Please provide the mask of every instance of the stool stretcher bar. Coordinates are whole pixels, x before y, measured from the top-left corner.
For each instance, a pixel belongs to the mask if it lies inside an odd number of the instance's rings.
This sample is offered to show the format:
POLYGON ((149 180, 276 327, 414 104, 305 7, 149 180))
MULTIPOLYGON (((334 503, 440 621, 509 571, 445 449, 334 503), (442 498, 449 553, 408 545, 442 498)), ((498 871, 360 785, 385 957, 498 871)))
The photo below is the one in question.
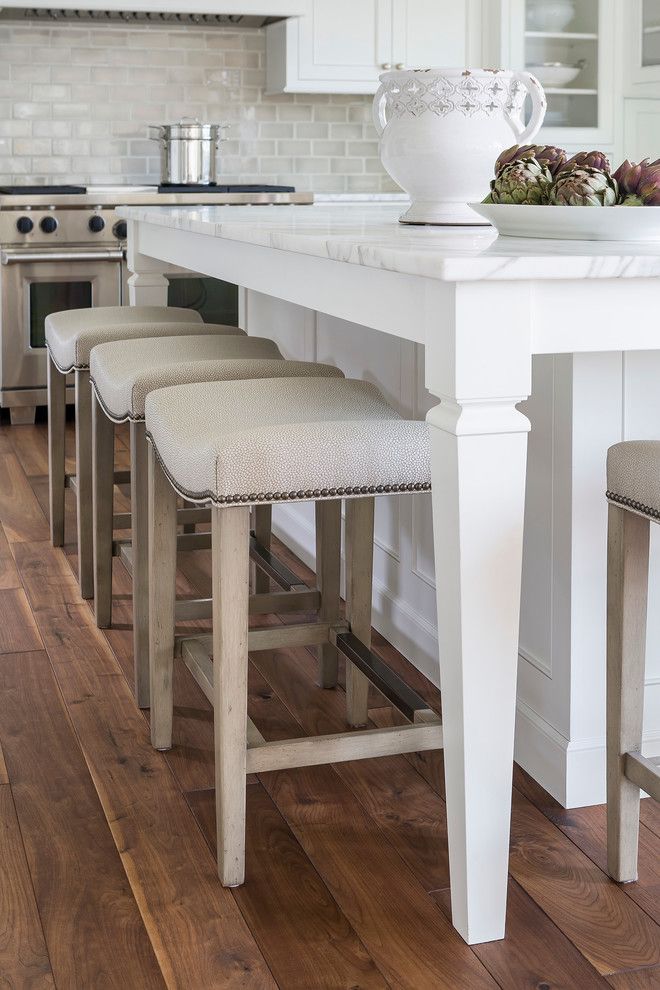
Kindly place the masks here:
POLYGON ((645 791, 655 800, 660 802, 660 757, 652 758, 647 758, 638 752, 630 751, 625 754, 624 763, 624 773, 627 779, 645 791))
POLYGON ((369 649, 351 632, 347 631, 336 636, 335 644, 337 648, 408 720, 414 721, 418 712, 428 710, 428 704, 397 674, 382 661, 374 652, 369 649))
MULTIPOLYGON (((442 720, 422 703, 424 708, 416 710, 416 721, 412 724, 278 741, 267 742, 248 716, 246 734, 246 773, 257 773, 297 767, 317 765, 405 753, 441 749, 443 745, 442 720)), ((209 701, 213 703, 213 663, 208 652, 210 637, 178 638, 177 645, 181 657, 209 701)))
MULTIPOLYGON (((249 614, 281 614, 295 612, 306 612, 317 611, 320 607, 321 596, 319 591, 315 589, 307 589, 303 591, 284 591, 250 595, 249 614)), ((178 599, 175 608, 175 616, 177 621, 189 621, 208 618, 212 618, 212 601, 209 597, 204 599, 178 599)))

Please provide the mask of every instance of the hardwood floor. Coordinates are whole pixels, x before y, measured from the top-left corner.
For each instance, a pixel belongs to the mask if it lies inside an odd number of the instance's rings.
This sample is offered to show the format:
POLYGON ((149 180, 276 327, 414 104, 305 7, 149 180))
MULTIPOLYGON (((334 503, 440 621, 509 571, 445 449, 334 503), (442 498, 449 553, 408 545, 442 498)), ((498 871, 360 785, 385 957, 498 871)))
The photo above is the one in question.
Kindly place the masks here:
MULTIPOLYGON (((7 988, 120 988, 335 990, 402 988, 409 990, 534 990, 660 990, 660 807, 642 802, 639 882, 619 887, 605 876, 605 809, 564 810, 521 770, 515 770, 507 939, 468 948, 450 925, 448 860, 441 752, 269 773, 249 778, 247 802, 247 883, 234 891, 221 888, 215 869, 212 717, 208 703, 182 663, 175 666, 175 748, 165 755, 151 750, 147 718, 132 701, 130 578, 115 560, 113 628, 98 632, 89 604, 80 599, 72 572, 76 565, 72 492, 67 492, 67 553, 51 548, 48 537, 45 425, 0 428, 0 987, 7 988)), ((283 649, 253 656, 249 680, 249 714, 267 740, 344 728, 345 692, 320 690, 315 684, 316 660, 307 649, 283 649)), ((208 553, 181 554, 180 594, 208 594, 210 577, 208 553)), ((375 633, 373 647, 437 709, 439 692, 375 633)), ((370 691, 370 718, 380 726, 397 720, 381 695, 370 691)), ((128 461, 127 431, 118 429, 116 447, 121 467, 128 461)), ((303 581, 312 576, 287 550, 278 548, 303 581)), ((272 623, 299 621, 297 616, 270 617, 272 623)))

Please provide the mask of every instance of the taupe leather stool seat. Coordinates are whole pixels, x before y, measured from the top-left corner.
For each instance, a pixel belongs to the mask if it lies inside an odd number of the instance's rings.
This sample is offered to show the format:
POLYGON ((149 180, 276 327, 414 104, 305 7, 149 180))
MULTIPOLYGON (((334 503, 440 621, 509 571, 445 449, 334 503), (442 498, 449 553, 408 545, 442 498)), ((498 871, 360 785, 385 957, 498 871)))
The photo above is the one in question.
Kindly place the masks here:
POLYGON ((427 423, 404 421, 373 384, 355 380, 293 377, 172 387, 150 392, 145 403, 147 437, 150 441, 150 631, 151 741, 157 750, 172 746, 173 698, 173 656, 180 656, 214 707, 218 873, 225 887, 243 884, 245 869, 245 787, 248 773, 441 748, 442 730, 439 717, 370 650, 374 511, 375 495, 430 490, 430 449, 427 423), (369 681, 375 682, 408 720, 408 724, 307 738, 267 741, 247 716, 248 651, 315 645, 320 648, 320 683, 325 688, 337 685, 337 651, 346 657, 347 720, 352 727, 366 724, 369 681), (299 500, 315 501, 317 534, 316 589, 299 586, 288 592, 249 595, 250 509, 299 500), (176 529, 176 495, 211 504, 212 532, 213 636, 175 637, 176 529), (248 624, 249 615, 281 611, 318 612, 318 621, 256 627, 248 624), (345 499, 346 620, 340 614, 341 502, 345 499))
POLYGON ((170 324, 177 324, 184 328, 180 333, 191 332, 203 333, 203 319, 196 311, 178 307, 143 306, 137 307, 115 306, 62 311, 49 315, 45 321, 45 332, 48 351, 59 371, 64 372, 87 368, 92 347, 104 341, 127 339, 143 336, 154 336, 152 329, 155 325, 164 327, 158 336, 166 336, 170 324))
POLYGON ((422 490, 430 486, 426 423, 402 420, 374 385, 362 381, 324 378, 313 379, 280 378, 270 381, 222 382, 157 390, 146 399, 146 426, 162 466, 175 488, 192 501, 226 504, 250 504, 422 490))
MULTIPOLYGON (((117 341, 99 344, 91 351, 90 374, 93 390, 94 585, 96 623, 101 627, 110 626, 112 612, 113 482, 114 422, 131 421, 131 539, 130 562, 133 578, 133 639, 136 697, 141 707, 149 707, 148 656, 147 456, 144 421, 145 401, 149 395, 165 386, 189 384, 193 392, 204 388, 202 383, 231 380, 244 387, 247 379, 285 377, 343 377, 341 371, 329 365, 285 360, 275 342, 269 339, 242 335, 211 335, 205 334, 117 341)), ((195 525, 205 513, 197 509, 178 510, 178 519, 184 522, 184 533, 178 541, 182 544, 204 545, 204 535, 195 533, 195 525)), ((255 515, 255 534, 262 548, 269 550, 271 537, 270 514, 263 506, 255 515)), ((266 574, 258 572, 255 578, 257 590, 263 590, 271 584, 266 574)))
POLYGON ((607 453, 607 498, 609 502, 607 618, 607 781, 608 871, 615 880, 624 882, 637 880, 640 797, 641 789, 660 802, 660 758, 647 758, 642 753, 650 529, 651 522, 660 522, 660 441, 627 441, 614 445, 607 453))

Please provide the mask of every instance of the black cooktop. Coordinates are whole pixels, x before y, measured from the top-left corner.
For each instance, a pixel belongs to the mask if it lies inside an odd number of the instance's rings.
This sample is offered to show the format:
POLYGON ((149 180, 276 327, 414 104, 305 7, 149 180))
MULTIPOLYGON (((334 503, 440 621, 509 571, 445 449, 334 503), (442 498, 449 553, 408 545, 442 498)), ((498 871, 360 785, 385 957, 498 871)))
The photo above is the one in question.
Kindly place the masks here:
POLYGON ((87 191, 86 187, 75 185, 20 185, 16 186, 4 186, 0 187, 0 194, 9 195, 29 195, 33 196, 46 195, 84 195, 87 191))
POLYGON ((188 185, 160 184, 157 192, 166 194, 191 193, 202 193, 210 195, 229 193, 295 193, 295 187, 282 185, 248 184, 222 184, 188 185))

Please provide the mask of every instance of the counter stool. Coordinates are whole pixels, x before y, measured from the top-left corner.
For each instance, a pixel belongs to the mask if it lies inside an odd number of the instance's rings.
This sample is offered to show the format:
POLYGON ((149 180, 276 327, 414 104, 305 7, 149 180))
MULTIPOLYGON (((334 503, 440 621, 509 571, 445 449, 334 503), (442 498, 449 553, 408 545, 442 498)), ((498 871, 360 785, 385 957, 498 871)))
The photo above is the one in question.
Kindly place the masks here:
POLYGON ((151 738, 156 750, 171 748, 173 712, 172 682, 175 647, 214 706, 218 872, 224 886, 237 886, 244 882, 246 773, 440 748, 443 742, 439 717, 370 651, 374 495, 430 490, 430 456, 427 424, 402 420, 373 385, 352 379, 278 379, 172 387, 152 392, 146 399, 146 429, 149 440, 150 568, 150 614, 151 738), (410 725, 272 742, 266 741, 247 715, 248 651, 333 643, 346 658, 348 722, 353 726, 366 724, 369 679, 410 719, 410 725), (326 544, 319 564, 319 622, 248 629, 248 613, 261 611, 258 596, 249 596, 249 522, 251 506, 313 500, 320 507, 326 544), (213 636, 175 638, 176 495, 212 506, 213 636), (335 581, 340 561, 340 500, 346 499, 346 621, 341 621, 335 581), (326 578, 331 598, 326 602, 326 578))
POLYGON ((646 758, 641 754, 644 689, 650 522, 660 522, 660 442, 631 441, 616 444, 608 451, 607 474, 607 498, 609 502, 607 620, 607 779, 608 871, 615 880, 627 882, 637 879, 640 789, 647 791, 655 800, 660 801, 660 757, 646 758))
MULTIPOLYGON (((145 401, 149 392, 167 386, 214 381, 298 376, 344 377, 338 369, 327 365, 285 360, 274 341, 256 337, 229 335, 186 336, 103 343, 93 348, 90 361, 90 378, 93 390, 92 418, 93 432, 94 594, 97 625, 103 628, 111 624, 112 596, 114 424, 129 421, 131 454, 131 539, 130 560, 133 594, 133 642, 136 698, 140 707, 149 707, 148 613, 148 519, 147 452, 144 419, 145 401)), ((261 550, 268 551, 270 547, 271 509, 263 504, 255 510, 255 537, 261 550)), ((210 603, 197 602, 194 606, 188 605, 188 617, 210 616, 210 603)), ((208 537, 180 536, 178 546, 209 546, 208 537)), ((209 512, 198 508, 177 513, 177 520, 198 519, 209 512)), ((269 586, 269 575, 257 570, 256 591, 265 592, 269 586)))
POLYGON ((49 357, 48 369, 49 494, 51 539, 54 547, 64 544, 64 493, 66 487, 75 485, 77 496, 77 512, 79 579, 82 597, 91 599, 93 592, 91 513, 91 410, 88 378, 89 356, 92 346, 99 341, 153 335, 153 325, 161 328, 156 335, 164 335, 170 332, 166 327, 172 323, 181 328, 180 333, 192 332, 203 333, 203 321, 197 312, 182 308, 149 306, 145 307, 117 306, 63 311, 49 315, 45 321, 45 334, 49 357), (76 479, 65 476, 66 375, 72 371, 75 376, 76 438, 76 479))

